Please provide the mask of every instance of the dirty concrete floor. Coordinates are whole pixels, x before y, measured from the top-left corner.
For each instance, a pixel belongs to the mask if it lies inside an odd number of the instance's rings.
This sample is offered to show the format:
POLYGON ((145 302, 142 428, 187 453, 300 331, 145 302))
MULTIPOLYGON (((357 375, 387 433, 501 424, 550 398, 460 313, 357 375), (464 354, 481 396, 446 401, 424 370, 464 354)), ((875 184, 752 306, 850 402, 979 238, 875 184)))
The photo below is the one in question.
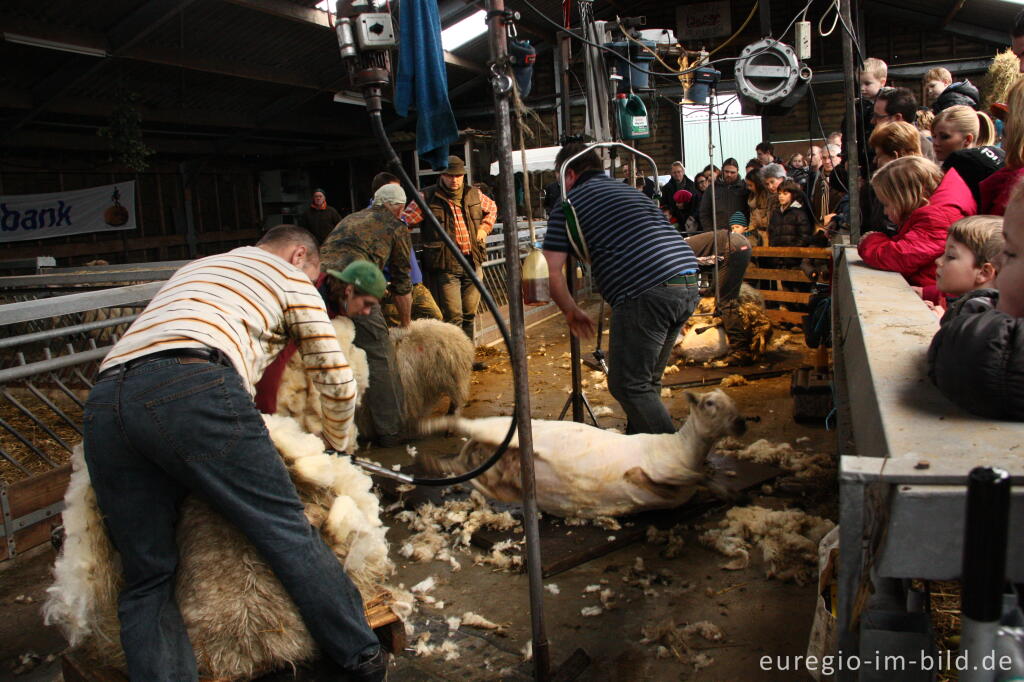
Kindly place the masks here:
MULTIPOLYGON (((728 559, 699 544, 700 528, 723 518, 723 510, 694 520, 684 532, 685 548, 679 556, 668 560, 659 554, 662 547, 640 542, 543 581, 558 586, 558 594, 544 592, 545 617, 553 667, 561 664, 579 647, 592 659, 578 680, 807 680, 807 674, 763 671, 758 664, 761 656, 795 656, 805 653, 815 599, 814 588, 765 579, 761 558, 754 553, 749 567, 735 572, 719 568, 728 559), (673 658, 657 659, 655 644, 641 644, 642 629, 672 620, 680 624, 708 620, 725 632, 722 641, 691 640, 691 655, 704 654, 714 661, 700 670, 673 658), (667 576, 647 594, 622 581, 639 556, 647 569, 667 576), (614 590, 614 607, 593 618, 581 616, 581 608, 598 604, 596 595, 583 590, 595 583, 614 590)), ((398 570, 392 581, 409 587, 432 575, 439 584, 430 594, 445 603, 444 610, 421 604, 411 620, 418 633, 429 630, 434 645, 449 637, 459 646, 460 658, 400 656, 392 667, 392 680, 530 680, 533 664, 523 661, 521 650, 531 638, 527 575, 497 571, 473 564, 471 551, 458 556, 463 568, 458 573, 442 562, 412 563, 395 554, 398 570), (501 634, 463 627, 449 635, 445 618, 472 611, 506 627, 501 634)), ((43 657, 61 652, 66 644, 57 631, 43 625, 39 611, 54 554, 51 548, 39 548, 0 568, 0 679, 10 679, 19 656, 31 651, 43 657)), ((793 443, 801 437, 800 448, 818 452, 832 452, 832 435, 819 425, 799 425, 792 420, 788 375, 726 389, 746 416, 760 416, 743 439, 746 444, 760 438, 793 443)), ((556 418, 566 398, 570 381, 565 354, 568 342, 562 317, 558 316, 527 330, 532 411, 536 418, 556 418)), ((504 351, 488 355, 488 369, 474 374, 470 403, 462 413, 471 417, 512 412, 512 378, 504 351)), ((816 489, 791 492, 788 498, 756 496, 753 501, 773 507, 797 507, 835 519, 837 492, 831 481, 816 489)), ((585 389, 593 405, 611 406, 613 414, 600 419, 603 426, 624 427, 622 411, 606 391, 585 389)), ((12 679, 40 681, 60 680, 59 664, 42 661, 35 669, 12 679)), ((385 463, 407 463, 404 449, 367 451, 362 453, 385 463)), ((458 447, 458 440, 437 438, 417 444, 421 450, 450 452, 458 447)), ((675 417, 685 418, 687 404, 680 389, 664 400, 675 417)), ((402 523, 386 517, 395 550, 410 532, 402 523)))

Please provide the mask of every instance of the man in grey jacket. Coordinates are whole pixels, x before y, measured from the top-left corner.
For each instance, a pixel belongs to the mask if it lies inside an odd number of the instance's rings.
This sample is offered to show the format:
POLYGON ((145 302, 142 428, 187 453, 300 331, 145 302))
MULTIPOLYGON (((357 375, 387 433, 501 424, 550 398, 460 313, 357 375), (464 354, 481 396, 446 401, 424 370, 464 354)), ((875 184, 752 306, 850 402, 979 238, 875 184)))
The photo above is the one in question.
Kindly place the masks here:
POLYGON ((728 220, 737 211, 747 214, 747 190, 743 179, 739 177, 738 164, 734 158, 727 158, 722 165, 722 170, 710 191, 705 191, 701 199, 700 214, 701 230, 708 231, 714 229, 713 224, 720 229, 727 229, 729 225, 728 220), (714 195, 714 217, 712 210, 712 191, 714 195))

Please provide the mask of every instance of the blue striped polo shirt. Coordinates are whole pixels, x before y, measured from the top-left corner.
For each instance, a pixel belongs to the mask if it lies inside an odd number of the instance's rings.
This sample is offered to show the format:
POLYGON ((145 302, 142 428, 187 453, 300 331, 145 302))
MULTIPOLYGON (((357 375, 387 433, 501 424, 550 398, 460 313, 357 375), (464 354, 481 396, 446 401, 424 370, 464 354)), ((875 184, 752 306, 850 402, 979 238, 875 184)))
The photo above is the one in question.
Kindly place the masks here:
MULTIPOLYGON (((590 253, 593 274, 605 299, 613 306, 635 297, 677 275, 698 271, 696 256, 678 231, 669 224, 657 205, 640 191, 598 171, 585 172, 568 193, 590 253)), ((562 206, 558 203, 549 217, 543 246, 544 250, 569 253, 572 249, 567 236, 562 206)))

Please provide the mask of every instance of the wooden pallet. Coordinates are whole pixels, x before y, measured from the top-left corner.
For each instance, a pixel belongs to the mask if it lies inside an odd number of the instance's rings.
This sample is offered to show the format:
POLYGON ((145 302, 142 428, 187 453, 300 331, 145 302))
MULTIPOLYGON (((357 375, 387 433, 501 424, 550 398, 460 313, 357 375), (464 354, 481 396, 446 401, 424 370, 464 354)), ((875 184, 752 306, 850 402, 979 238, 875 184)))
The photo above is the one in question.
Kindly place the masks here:
MULTIPOLYGON (((406 643, 404 624, 391 608, 395 598, 389 590, 383 590, 374 597, 364 602, 365 615, 370 626, 381 641, 381 645, 389 652, 396 655, 403 651, 406 643)), ((82 655, 74 652, 69 652, 62 657, 62 669, 65 682, 128 682, 128 677, 119 669, 97 666, 91 663, 82 655)), ((304 679, 312 680, 319 679, 314 671, 313 677, 304 677, 300 670, 297 674, 289 667, 285 673, 274 673, 258 678, 262 682, 273 682, 278 679, 287 679, 293 682, 304 679)), ((199 679, 203 682, 231 682, 240 678, 219 678, 205 677, 199 679)))
POLYGON ((60 521, 64 495, 68 484, 71 471, 70 463, 57 468, 13 483, 0 482, 0 552, 0 561, 7 560, 36 546, 50 541, 52 530, 60 521))
MULTIPOLYGON (((747 269, 743 279, 756 288, 763 282, 791 282, 811 284, 812 280, 799 268, 764 268, 751 265, 747 269)), ((759 257, 772 258, 807 258, 815 260, 827 260, 831 264, 832 254, 831 249, 814 247, 753 247, 752 252, 755 259, 759 257)), ((766 302, 789 303, 804 305, 809 304, 810 292, 757 288, 766 302)), ((801 325, 805 313, 801 312, 769 308, 765 311, 769 319, 776 323, 782 322, 801 325)))

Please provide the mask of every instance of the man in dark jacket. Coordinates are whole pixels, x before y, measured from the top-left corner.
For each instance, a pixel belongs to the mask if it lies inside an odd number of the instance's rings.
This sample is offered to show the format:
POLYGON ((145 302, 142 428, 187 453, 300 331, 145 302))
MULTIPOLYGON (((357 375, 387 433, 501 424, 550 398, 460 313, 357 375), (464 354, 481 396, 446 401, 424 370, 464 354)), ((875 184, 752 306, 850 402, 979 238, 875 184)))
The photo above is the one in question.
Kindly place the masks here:
POLYGON ((968 79, 964 79, 963 81, 952 83, 943 90, 932 105, 932 111, 936 114, 952 106, 959 105, 965 105, 977 110, 980 100, 980 93, 977 87, 972 84, 968 79))
POLYGON ((820 170, 808 174, 805 195, 815 225, 824 226, 830 222, 832 217, 837 211, 840 203, 846 194, 846 178, 835 168, 839 164, 840 146, 828 144, 822 149, 820 170))
POLYGON ((327 236, 341 220, 341 216, 337 210, 327 204, 324 190, 317 188, 313 193, 311 203, 303 215, 301 222, 317 239, 321 244, 327 236))
MULTIPOLYGON (((916 119, 917 103, 914 93, 907 88, 883 88, 879 92, 874 103, 872 113, 872 125, 876 127, 888 123, 902 121, 914 125, 916 119)), ((922 156, 932 161, 936 161, 933 146, 930 139, 922 130, 919 135, 922 156)))
POLYGON ((691 193, 691 196, 695 193, 696 189, 695 183, 686 175, 684 166, 681 161, 676 161, 671 164, 670 173, 671 177, 667 183, 661 188, 661 196, 660 201, 662 209, 668 209, 674 212, 675 208, 674 196, 680 190, 685 190, 691 193))
MULTIPOLYGON (((486 257, 485 240, 492 230, 497 217, 497 207, 494 201, 475 188, 465 186, 466 169, 463 160, 456 156, 450 156, 447 168, 442 171, 437 185, 424 191, 424 198, 432 213, 475 270, 478 277, 482 277, 482 264, 486 257)), ((440 239, 432 222, 425 220, 417 204, 411 202, 403 215, 407 225, 421 225, 422 260, 421 264, 425 282, 442 310, 445 321, 460 326, 471 340, 474 336, 474 323, 481 296, 469 276, 440 239)))
POLYGON ((727 158, 722 165, 722 170, 712 187, 707 190, 701 198, 700 213, 701 230, 713 230, 715 225, 719 228, 727 227, 730 216, 737 211, 747 214, 747 189, 744 181, 740 178, 738 164, 734 158, 727 158), (716 204, 712 212, 712 195, 716 204))

